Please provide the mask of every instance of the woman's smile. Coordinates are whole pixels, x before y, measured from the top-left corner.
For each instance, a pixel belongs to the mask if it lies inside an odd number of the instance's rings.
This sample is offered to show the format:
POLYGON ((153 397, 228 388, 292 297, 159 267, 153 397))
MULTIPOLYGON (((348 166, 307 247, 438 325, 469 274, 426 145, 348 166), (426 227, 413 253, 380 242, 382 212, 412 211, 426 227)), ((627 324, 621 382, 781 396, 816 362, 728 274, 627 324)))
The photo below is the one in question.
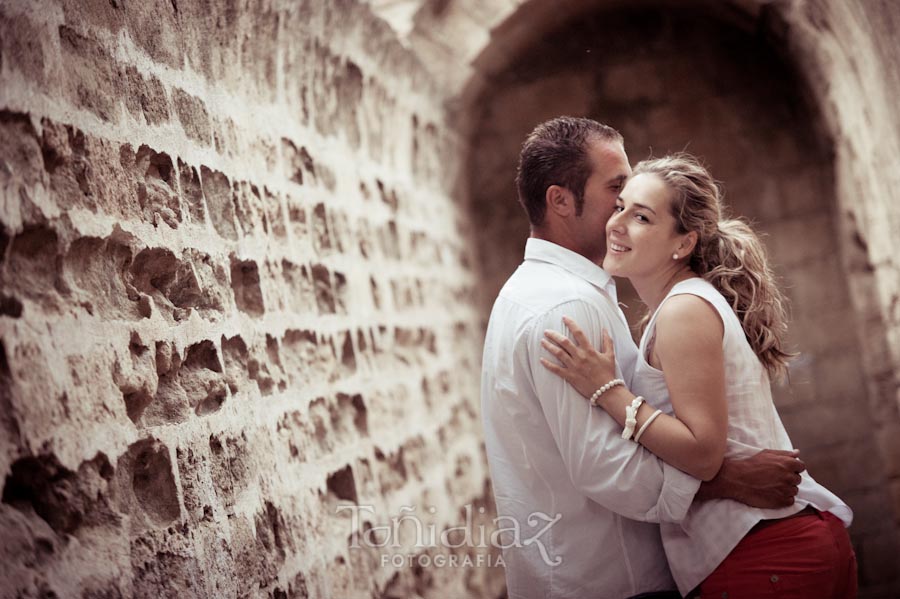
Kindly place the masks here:
POLYGON ((627 252, 631 250, 631 248, 624 245, 620 243, 610 240, 608 249, 613 253, 622 253, 627 252))

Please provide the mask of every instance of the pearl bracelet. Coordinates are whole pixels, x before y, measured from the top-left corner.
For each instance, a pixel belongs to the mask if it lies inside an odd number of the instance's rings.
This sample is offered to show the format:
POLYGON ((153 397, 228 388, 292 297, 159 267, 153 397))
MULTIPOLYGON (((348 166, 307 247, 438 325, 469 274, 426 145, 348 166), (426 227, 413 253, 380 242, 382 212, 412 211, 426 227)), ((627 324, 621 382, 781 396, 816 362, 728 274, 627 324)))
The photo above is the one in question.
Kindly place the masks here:
POLYGON ((590 399, 590 404, 597 407, 599 398, 607 391, 618 385, 625 385, 625 381, 622 379, 613 379, 607 383, 602 386, 593 393, 590 399))
POLYGON ((641 396, 637 396, 632 401, 631 405, 626 407, 626 416, 625 427, 622 433, 622 438, 627 440, 631 438, 637 423, 636 419, 636 415, 640 405, 644 402, 644 398, 641 396))

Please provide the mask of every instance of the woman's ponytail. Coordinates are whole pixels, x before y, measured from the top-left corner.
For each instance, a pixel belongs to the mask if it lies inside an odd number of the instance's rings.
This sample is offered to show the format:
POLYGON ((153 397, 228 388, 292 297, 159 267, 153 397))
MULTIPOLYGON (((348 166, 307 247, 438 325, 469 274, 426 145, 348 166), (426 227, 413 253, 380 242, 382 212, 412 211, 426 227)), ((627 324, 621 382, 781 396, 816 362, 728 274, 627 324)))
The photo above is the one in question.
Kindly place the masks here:
POLYGON ((783 342, 787 329, 786 299, 776 285, 774 274, 771 270, 764 247, 757 235, 746 222, 736 219, 719 221, 715 237, 697 249, 691 259, 692 269, 713 285, 727 300, 741 322, 746 338, 765 367, 776 378, 782 376, 792 355, 783 349, 783 342))

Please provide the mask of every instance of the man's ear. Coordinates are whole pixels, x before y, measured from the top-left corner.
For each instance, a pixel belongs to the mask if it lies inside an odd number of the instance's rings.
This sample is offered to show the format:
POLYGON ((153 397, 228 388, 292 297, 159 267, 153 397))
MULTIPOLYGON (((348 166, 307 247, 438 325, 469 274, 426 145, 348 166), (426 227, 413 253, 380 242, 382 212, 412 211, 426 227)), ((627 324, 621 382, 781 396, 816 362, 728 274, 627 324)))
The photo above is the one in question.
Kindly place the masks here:
POLYGON ((677 252, 681 255, 686 256, 691 254, 696 246, 698 239, 698 234, 694 231, 690 231, 682 238, 682 242, 677 252))
POLYGON ((561 217, 567 217, 574 213, 575 206, 574 203, 574 197, 570 190, 564 187, 557 185, 552 185, 547 188, 545 195, 545 199, 548 211, 551 211, 561 217))

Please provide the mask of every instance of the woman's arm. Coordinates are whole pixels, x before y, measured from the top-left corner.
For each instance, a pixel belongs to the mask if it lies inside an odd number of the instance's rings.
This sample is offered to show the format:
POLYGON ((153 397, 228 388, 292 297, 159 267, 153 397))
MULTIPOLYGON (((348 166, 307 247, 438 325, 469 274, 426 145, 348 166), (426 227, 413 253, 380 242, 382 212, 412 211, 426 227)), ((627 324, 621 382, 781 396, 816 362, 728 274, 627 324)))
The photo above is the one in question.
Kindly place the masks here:
MULTIPOLYGON (((664 415, 658 416, 644 432, 639 440, 644 446, 668 463, 702 480, 712 480, 721 466, 725 451, 727 428, 727 409, 724 386, 724 359, 722 348, 723 325, 716 311, 701 298, 691 295, 678 295, 668 300, 660 311, 656 325, 655 353, 663 372, 677 418, 664 415)), ((573 333, 577 344, 556 333, 548 332, 546 337, 557 345, 545 341, 545 347, 560 360, 562 367, 544 360, 544 366, 564 378, 586 397, 614 377, 614 354, 611 341, 604 335, 604 351, 598 352, 591 347, 583 333, 572 321, 565 322, 573 333)), ((617 386, 604 393, 597 402, 624 428, 626 408, 636 396, 622 386, 617 386)), ((656 410, 644 403, 637 413, 636 432, 656 410)))

